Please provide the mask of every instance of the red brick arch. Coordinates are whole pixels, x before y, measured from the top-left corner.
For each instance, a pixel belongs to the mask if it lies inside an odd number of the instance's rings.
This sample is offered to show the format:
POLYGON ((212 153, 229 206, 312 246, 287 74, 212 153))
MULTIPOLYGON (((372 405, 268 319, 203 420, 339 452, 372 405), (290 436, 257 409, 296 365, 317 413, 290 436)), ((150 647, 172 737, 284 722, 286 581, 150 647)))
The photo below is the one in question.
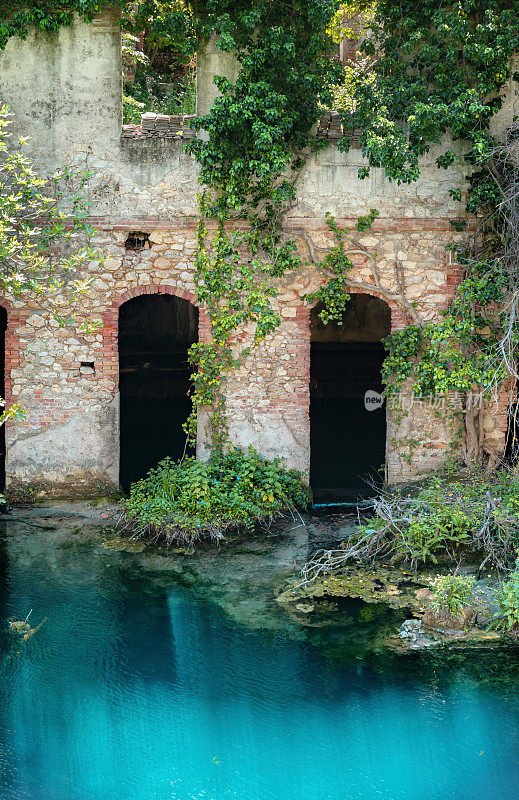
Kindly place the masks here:
MULTIPOLYGON (((390 310, 391 314, 391 332, 404 329, 407 324, 405 314, 403 310, 396 301, 389 299, 382 293, 378 291, 374 285, 373 290, 367 291, 362 288, 354 287, 348 288, 348 294, 364 294, 370 296, 376 297, 386 303, 390 310)), ((320 301, 317 301, 313 304, 308 306, 308 326, 310 321, 310 310, 320 301)))
MULTIPOLYGON (((292 337, 290 348, 291 352, 290 368, 294 379, 294 385, 298 387, 293 394, 293 403, 308 413, 310 396, 309 386, 310 382, 310 350, 311 346, 310 331, 310 316, 312 308, 317 305, 318 300, 312 304, 302 303, 298 304, 295 322, 298 330, 292 337)), ((400 307, 393 301, 388 301, 374 286, 372 291, 368 292, 356 287, 353 287, 347 291, 351 294, 366 294, 379 298, 389 306, 391 314, 391 331, 400 330, 406 326, 405 318, 400 307)))
POLYGON ((11 375, 12 370, 21 367, 21 354, 19 338, 17 330, 22 322, 23 324, 32 311, 25 309, 14 309, 10 302, 4 298, 0 298, 0 305, 7 313, 7 326, 5 334, 5 365, 4 369, 5 389, 5 399, 7 407, 13 402, 12 391, 12 387, 13 383, 11 375))
POLYGON ((118 337, 119 309, 121 305, 135 297, 152 294, 167 294, 176 296, 189 301, 199 309, 199 341, 207 341, 210 333, 210 320, 205 308, 200 307, 194 294, 177 286, 162 284, 164 285, 153 285, 139 286, 132 288, 115 298, 108 309, 103 314, 103 325, 102 329, 103 341, 103 353, 101 369, 103 376, 114 381, 117 388, 118 384, 118 337))

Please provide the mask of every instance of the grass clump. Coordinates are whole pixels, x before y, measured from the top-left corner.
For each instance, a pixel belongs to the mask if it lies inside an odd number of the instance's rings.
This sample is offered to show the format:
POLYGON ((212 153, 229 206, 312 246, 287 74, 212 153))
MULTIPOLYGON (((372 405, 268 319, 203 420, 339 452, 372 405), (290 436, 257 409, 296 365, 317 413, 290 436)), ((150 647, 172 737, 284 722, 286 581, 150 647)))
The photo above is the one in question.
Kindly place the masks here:
POLYGON ((296 506, 306 506, 306 492, 300 474, 283 466, 280 459, 268 460, 251 448, 246 452, 236 447, 226 453, 214 454, 205 462, 190 457, 178 463, 166 457, 143 479, 133 484, 128 498, 124 500, 121 527, 132 531, 134 535, 146 534, 154 538, 163 538, 169 543, 177 542, 190 543, 206 538, 216 541, 222 540, 230 531, 240 529, 253 530, 256 526, 268 524, 274 517, 295 511, 296 506))
POLYGON ((432 585, 432 597, 429 604, 431 609, 437 613, 447 613, 452 615, 456 615, 468 604, 471 597, 475 581, 473 577, 451 574, 436 577, 432 585))
POLYGON ((516 474, 508 470, 492 473, 479 469, 470 469, 459 473, 433 477, 412 492, 393 491, 382 494, 375 503, 375 516, 360 528, 359 536, 367 538, 368 551, 378 550, 384 555, 416 565, 422 563, 437 564, 439 558, 447 556, 459 560, 468 555, 481 559, 480 571, 487 563, 506 573, 513 561, 519 545, 519 484, 516 474))
POLYGON ((447 575, 438 575, 432 583, 432 596, 428 602, 428 609, 422 619, 423 626, 446 631, 450 631, 468 629, 475 619, 475 612, 470 602, 475 582, 474 577, 464 576, 455 573, 447 575))

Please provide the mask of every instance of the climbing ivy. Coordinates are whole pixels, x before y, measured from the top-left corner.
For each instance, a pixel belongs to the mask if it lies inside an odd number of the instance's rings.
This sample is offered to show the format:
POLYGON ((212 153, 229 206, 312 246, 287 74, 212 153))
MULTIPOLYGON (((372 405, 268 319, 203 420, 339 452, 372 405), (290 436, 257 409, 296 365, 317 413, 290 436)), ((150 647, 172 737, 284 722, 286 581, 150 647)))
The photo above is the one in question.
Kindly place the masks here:
MULTIPOLYGON (((199 198, 200 220, 198 229, 195 277, 198 303, 206 308, 211 322, 211 341, 196 343, 189 352, 194 371, 193 412, 185 427, 192 441, 196 435, 197 413, 201 408, 209 408, 213 447, 221 450, 226 440, 224 383, 226 375, 241 362, 251 349, 241 347, 237 337, 244 325, 254 324, 254 344, 258 344, 281 322, 270 301, 277 294, 271 279, 301 264, 294 242, 286 239, 281 230, 282 215, 296 199, 295 184, 308 152, 326 144, 312 136, 312 127, 318 119, 321 106, 331 102, 331 87, 342 79, 340 63, 330 56, 334 47, 330 26, 340 3, 335 0, 195 0, 191 2, 148 0, 133 3, 117 0, 123 12, 123 26, 132 34, 144 29, 161 45, 177 43, 176 49, 187 54, 194 46, 195 36, 202 40, 216 34, 218 49, 233 53, 241 65, 235 84, 220 76, 214 79, 221 93, 206 117, 196 120, 195 127, 206 130, 207 136, 190 142, 189 148, 200 164, 200 181, 206 188, 199 198), (229 231, 229 224, 236 218, 244 220, 241 231, 229 231)), ((32 25, 51 31, 71 22, 74 11, 89 21, 104 3, 87 0, 67 0, 58 7, 50 3, 28 3, 22 11, 13 3, 6 3, 0 30, 0 47, 13 35, 24 37, 32 25)))
MULTIPOLYGON (((427 322, 416 313, 406 328, 391 335, 386 343, 390 352, 383 369, 390 394, 410 385, 421 397, 456 392, 463 396, 464 454, 466 461, 480 461, 484 454, 483 416, 478 407, 504 380, 518 356, 510 353, 518 344, 515 316, 517 245, 511 209, 506 187, 510 185, 510 161, 495 156, 500 148, 491 131, 491 120, 502 107, 505 89, 511 76, 511 58, 519 49, 519 18, 514 0, 468 0, 454 5, 435 0, 416 3, 409 0, 361 0, 342 4, 343 19, 364 19, 364 32, 358 60, 348 65, 341 116, 345 134, 338 147, 347 152, 351 133, 357 132, 367 164, 359 169, 359 178, 366 179, 373 167, 382 168, 389 179, 401 184, 418 180, 421 160, 434 144, 440 151, 435 160, 439 169, 446 169, 455 163, 465 167, 468 191, 456 184, 449 192, 458 203, 466 197, 465 213, 451 223, 458 232, 464 230, 471 215, 478 215, 478 236, 468 237, 454 255, 464 272, 454 300, 438 322, 427 322)), ((500 460, 486 448, 492 464, 500 460)))
POLYGON ((321 104, 331 100, 331 86, 341 79, 340 63, 330 57, 333 47, 329 26, 338 5, 334 0, 291 0, 282 4, 263 0, 246 2, 219 1, 195 4, 200 35, 216 32, 218 48, 234 54, 241 66, 235 84, 221 76, 214 79, 221 93, 206 116, 195 121, 195 127, 206 131, 207 136, 193 140, 187 145, 201 166, 200 181, 208 188, 201 197, 195 277, 198 301, 208 309, 212 330, 211 342, 198 342, 191 350, 191 361, 196 368, 194 378, 193 413, 187 426, 192 439, 195 435, 197 410, 209 407, 213 447, 223 448, 227 437, 224 388, 226 375, 240 364, 251 348, 241 346, 239 333, 245 325, 254 325, 253 345, 259 344, 282 321, 270 303, 277 293, 272 280, 302 264, 294 242, 282 233, 282 216, 296 200, 295 185, 308 153, 324 145, 312 135, 312 127, 319 117, 321 104), (240 231, 232 230, 232 222, 243 219, 240 231), (208 222, 217 229, 213 237, 208 237, 208 222))
POLYGON ((49 33, 57 31, 62 27, 71 25, 76 14, 85 22, 90 22, 105 8, 119 9, 121 13, 121 26, 128 35, 139 35, 145 30, 147 43, 158 48, 172 47, 179 61, 186 62, 196 52, 197 32, 191 5, 181 0, 98 0, 63 0, 59 2, 52 0, 28 0, 22 4, 11 0, 0 0, 0 49, 4 49, 10 37, 26 38, 31 30, 37 30, 49 33))
MULTIPOLYGON (((194 408, 210 407, 215 446, 222 447, 225 440, 225 377, 249 351, 240 346, 238 334, 244 325, 254 324, 254 343, 258 343, 280 323, 270 304, 275 292, 272 280, 302 263, 294 242, 282 233, 282 218, 296 198, 295 185, 309 153, 326 143, 313 137, 311 128, 345 76, 341 65, 329 55, 346 19, 360 18, 365 29, 359 61, 349 65, 342 118, 344 133, 338 148, 348 151, 352 132, 358 134, 366 161, 358 176, 366 179, 373 167, 382 168, 389 179, 403 184, 418 180, 421 159, 433 145, 441 149, 435 160, 440 170, 461 162, 466 168, 468 191, 465 215, 453 224, 462 231, 470 214, 483 214, 488 223, 481 228, 482 250, 473 247, 457 254, 465 273, 455 301, 438 324, 425 323, 401 287, 390 298, 402 306, 411 324, 402 332, 389 337, 390 356, 385 365, 386 379, 395 390, 411 378, 422 393, 442 393, 454 387, 465 393, 484 391, 503 377, 491 359, 506 321, 495 309, 506 300, 513 282, 502 258, 503 243, 510 241, 498 210, 503 191, 492 164, 496 145, 489 125, 502 105, 513 53, 519 49, 519 18, 516 0, 464 0, 455 4, 437 0, 361 0, 341 3, 334 0, 195 0, 191 2, 147 0, 135 3, 118 0, 129 30, 147 28, 159 43, 178 41, 186 54, 194 46, 195 38, 215 34, 217 47, 236 56, 241 68, 235 84, 221 76, 214 79, 221 93, 208 114, 194 123, 208 135, 188 143, 200 166, 200 179, 207 189, 201 194, 196 263, 197 298, 207 308, 212 327, 212 341, 197 343, 190 352, 195 371, 194 408), (232 230, 241 219, 241 231, 232 230)), ((3 4, 0 16, 0 48, 12 34, 24 37, 32 24, 49 31, 69 22, 74 11, 89 20, 103 5, 89 0, 69 0, 57 6, 52 3, 3 4)), ((352 263, 344 244, 345 235, 331 217, 327 220, 337 243, 319 265, 329 281, 313 298, 324 300, 326 318, 337 318, 347 301, 352 263)), ((464 198, 464 185, 454 185, 450 195, 459 202, 464 198)), ((192 437, 195 429, 193 416, 188 426, 192 437)))
MULTIPOLYGON (((467 0, 457 3, 446 3, 441 0, 378 0, 373 5, 376 11, 366 18, 367 29, 359 51, 371 60, 369 69, 357 69, 352 88, 353 108, 342 115, 346 133, 361 129, 360 140, 370 166, 361 171, 360 177, 366 177, 373 166, 383 167, 390 179, 406 183, 415 181, 419 174, 419 159, 436 143, 444 150, 436 159, 437 167, 446 168, 456 161, 456 150, 445 144, 447 134, 456 142, 460 142, 468 157, 475 165, 483 163, 495 148, 489 129, 491 119, 502 106, 505 85, 510 77, 510 58, 519 48, 519 17, 515 0, 467 0)), ((339 144, 340 149, 349 150, 348 135, 339 144)), ((349 13, 355 13, 356 3, 349 5, 349 13)))

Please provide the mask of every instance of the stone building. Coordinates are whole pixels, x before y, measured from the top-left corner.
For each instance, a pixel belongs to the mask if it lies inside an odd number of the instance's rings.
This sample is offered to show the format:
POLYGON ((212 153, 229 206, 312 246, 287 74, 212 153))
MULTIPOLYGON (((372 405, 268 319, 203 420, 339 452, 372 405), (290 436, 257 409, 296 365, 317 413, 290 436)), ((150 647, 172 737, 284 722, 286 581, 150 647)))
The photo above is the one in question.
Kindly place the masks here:
MULTIPOLYGON (((0 99, 12 106, 15 133, 28 137, 30 156, 44 172, 67 164, 91 171, 92 223, 98 231, 94 243, 106 260, 89 264, 93 281, 84 298, 83 315, 102 324, 95 334, 81 336, 73 329, 62 329, 33 302, 22 303, 6 296, 0 303, 5 310, 5 390, 7 403, 18 401, 27 412, 27 420, 7 425, 6 486, 11 493, 61 496, 97 494, 118 489, 167 452, 182 454, 181 422, 189 407, 185 351, 191 342, 210 335, 205 309, 197 307, 193 277, 194 236, 197 220, 197 166, 172 130, 158 131, 156 120, 148 120, 149 131, 129 126, 122 136, 120 30, 115 16, 107 12, 90 24, 79 22, 54 34, 31 33, 27 40, 11 39, 0 57, 0 99)), ((323 256, 331 241, 324 214, 329 210, 344 227, 375 208, 381 213, 370 231, 355 238, 373 257, 355 253, 356 279, 374 287, 353 299, 342 328, 323 325, 301 296, 319 287, 320 275, 312 265, 281 279, 275 304, 284 322, 233 375, 226 392, 231 439, 242 446, 252 444, 267 457, 279 456, 308 475, 311 469, 318 497, 343 499, 364 493, 359 483, 384 467, 388 482, 395 483, 424 475, 441 465, 453 433, 448 414, 421 402, 404 411, 377 407, 366 412, 365 391, 380 391, 381 338, 406 324, 400 307, 379 296, 371 265, 375 263, 381 286, 397 288, 397 272, 405 284, 407 297, 428 319, 435 319, 451 297, 460 275, 449 248, 460 238, 449 223, 462 206, 449 196, 448 188, 461 183, 455 168, 437 170, 434 150, 423 160, 419 182, 399 187, 376 169, 362 182, 356 175, 364 160, 358 148, 344 155, 331 140, 327 148, 310 158, 298 183, 297 203, 287 215, 286 224, 304 254, 313 250, 323 256)), ((202 114, 214 98, 213 75, 235 71, 233 61, 214 50, 211 41, 198 55, 197 103, 202 114)), ((506 424, 506 406, 497 409, 485 433, 490 441, 501 440, 506 424)), ((504 125, 519 103, 513 95, 496 124, 504 125)), ((199 421, 199 453, 204 454, 203 420, 199 421)))

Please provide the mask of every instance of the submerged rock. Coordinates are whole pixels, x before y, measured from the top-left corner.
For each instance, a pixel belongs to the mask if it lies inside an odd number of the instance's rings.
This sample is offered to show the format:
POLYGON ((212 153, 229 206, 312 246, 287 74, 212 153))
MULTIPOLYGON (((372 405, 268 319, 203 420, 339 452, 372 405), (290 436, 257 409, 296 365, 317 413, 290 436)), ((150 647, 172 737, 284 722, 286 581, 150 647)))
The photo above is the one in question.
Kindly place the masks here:
POLYGON ((435 612, 430 609, 430 601, 433 596, 432 585, 438 573, 431 570, 412 571, 399 567, 381 564, 367 567, 352 564, 340 572, 327 574, 315 581, 306 585, 294 579, 289 581, 289 587, 278 596, 277 600, 295 622, 308 626, 319 624, 317 614, 327 606, 329 624, 333 624, 333 616, 339 621, 340 615, 333 612, 333 600, 360 600, 372 607, 376 604, 386 608, 386 613, 403 612, 411 617, 401 624, 397 619, 393 620, 394 629, 386 634, 384 645, 397 652, 404 652, 442 646, 458 648, 469 647, 486 647, 504 643, 504 637, 495 631, 486 630, 496 608, 495 591, 497 585, 494 578, 488 578, 475 583, 470 606, 466 606, 456 615, 435 612), (310 599, 315 606, 315 610, 305 611, 310 599))
POLYGON ((107 550, 115 550, 136 553, 142 552, 146 546, 143 541, 135 539, 129 539, 118 537, 113 537, 115 538, 106 539, 100 543, 101 547, 107 550))
POLYGON ((463 630, 448 630, 432 629, 424 626, 422 619, 409 619, 402 624, 397 635, 390 638, 387 644, 392 649, 398 652, 404 652, 442 646, 457 649, 476 647, 485 647, 503 644, 503 639, 497 632, 479 629, 474 627, 463 630))
POLYGON ((311 604, 308 604, 300 603, 296 605, 296 609, 301 612, 307 614, 305 613, 310 613, 314 611, 315 610, 315 606, 311 604))
POLYGON ((399 630, 399 635, 401 639, 406 640, 406 643, 409 649, 419 649, 436 646, 437 642, 433 639, 425 635, 422 629, 421 621, 417 619, 409 619, 402 624, 399 630))
POLYGON ((394 609, 420 613, 425 612, 427 600, 432 596, 431 585, 436 573, 425 571, 416 573, 400 568, 378 565, 367 568, 355 566, 348 567, 339 574, 329 574, 307 585, 302 585, 300 581, 290 581, 289 588, 276 597, 279 603, 290 603, 308 598, 317 598, 325 596, 358 598, 367 603, 385 603, 394 609))
POLYGON ((422 627, 442 632, 450 632, 450 633, 466 631, 475 621, 476 614, 475 609, 467 605, 462 608, 457 614, 452 614, 446 611, 441 611, 427 610, 422 619, 422 627))

